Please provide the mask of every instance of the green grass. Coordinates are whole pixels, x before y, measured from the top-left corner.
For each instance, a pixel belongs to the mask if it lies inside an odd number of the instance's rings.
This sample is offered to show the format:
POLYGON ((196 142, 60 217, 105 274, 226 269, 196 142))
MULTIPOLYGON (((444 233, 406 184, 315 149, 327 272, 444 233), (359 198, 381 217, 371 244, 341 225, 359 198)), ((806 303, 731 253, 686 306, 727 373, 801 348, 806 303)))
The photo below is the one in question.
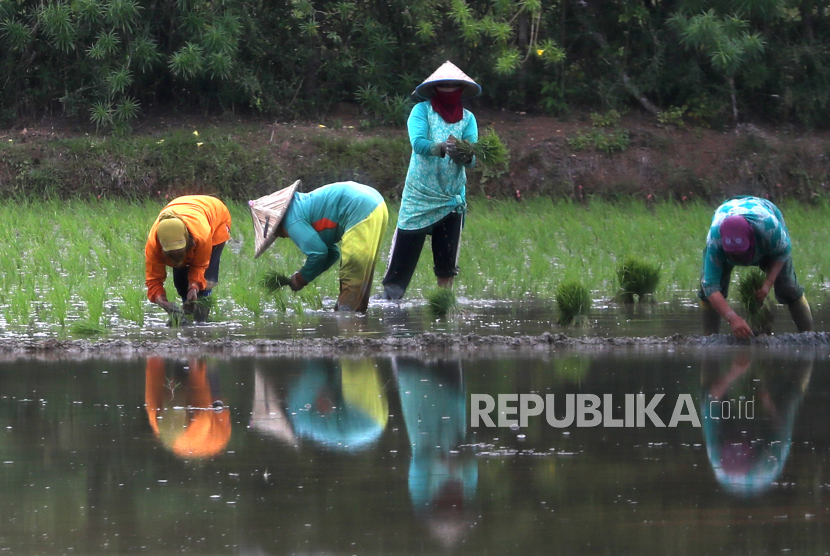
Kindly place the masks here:
MULTIPOLYGON (((495 201, 471 199, 464 229, 454 293, 461 298, 490 300, 553 300, 560 284, 575 280, 586 288, 594 300, 614 298, 618 290, 617 269, 626 254, 635 253, 662 267, 655 295, 662 301, 693 299, 699 283, 701 256, 714 207, 698 203, 658 203, 649 207, 637 202, 592 201, 586 205, 542 199, 495 201)), ((57 332, 74 321, 93 321, 112 329, 135 330, 167 318, 163 311, 145 300, 144 253, 145 236, 164 202, 94 201, 0 202, 0 218, 15 225, 0 227, 0 308, 7 327, 57 332)), ((287 311, 302 312, 332 305, 339 291, 337 267, 327 271, 300 292, 282 290, 270 295, 258 286, 259 277, 276 267, 288 275, 301 267, 306 258, 290 240, 280 239, 261 258, 253 260, 253 230, 245 203, 228 203, 233 217, 232 237, 224 252, 211 320, 248 321, 287 311)), ((810 299, 825 291, 830 275, 830 254, 825 245, 830 229, 830 205, 785 204, 781 205, 793 242, 794 267, 810 299)), ((425 304, 428 293, 436 287, 430 245, 425 246, 407 297, 425 304)), ((391 206, 391 218, 374 279, 373 294, 379 293, 395 223, 396 207, 391 206)), ((168 269, 167 298, 180 304, 168 269)))

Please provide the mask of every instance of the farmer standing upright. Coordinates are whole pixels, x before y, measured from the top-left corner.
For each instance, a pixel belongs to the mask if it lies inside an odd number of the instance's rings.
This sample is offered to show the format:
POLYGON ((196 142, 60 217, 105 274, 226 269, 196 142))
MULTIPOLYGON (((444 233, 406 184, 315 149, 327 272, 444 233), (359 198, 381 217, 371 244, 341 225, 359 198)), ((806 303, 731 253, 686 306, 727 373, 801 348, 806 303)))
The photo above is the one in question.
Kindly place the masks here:
POLYGON ((414 94, 425 100, 414 106, 407 122, 412 151, 387 270, 383 280, 385 298, 398 299, 403 297, 414 273, 426 236, 431 234, 435 276, 440 287, 451 287, 454 278, 458 273, 457 261, 466 205, 466 168, 474 165, 474 158, 458 151, 450 137, 474 143, 478 140, 477 122, 473 114, 462 107, 462 100, 476 97, 481 91, 481 87, 448 60, 416 89, 414 94))
POLYGON ((159 305, 169 313, 176 311, 177 307, 168 301, 164 286, 167 266, 173 267, 174 285, 186 308, 193 310, 194 321, 205 321, 210 310, 206 305, 195 303, 198 298, 209 296, 219 280, 219 267, 222 250, 230 236, 231 216, 226 206, 218 198, 202 195, 177 197, 163 209, 151 228, 145 248, 146 282, 149 300, 159 305))
POLYGON ((388 220, 387 207, 381 194, 371 187, 351 181, 329 184, 307 193, 296 192, 300 184, 299 180, 291 186, 250 203, 256 234, 256 259, 279 237, 289 237, 307 257, 305 264, 291 276, 288 284, 293 291, 299 291, 333 265, 340 259, 340 293, 334 310, 366 312, 375 269, 388 220))
POLYGON ((813 330, 813 321, 809 305, 803 294, 804 288, 798 283, 792 262, 790 237, 780 210, 771 201, 749 196, 739 196, 728 200, 716 210, 708 235, 703 257, 703 266, 699 296, 703 313, 704 334, 718 333, 721 316, 728 321, 735 336, 739 338, 749 338, 753 333, 745 321, 732 310, 726 300, 732 269, 736 266, 757 266, 767 274, 763 286, 756 293, 757 302, 763 303, 773 286, 777 301, 788 306, 790 313, 799 332, 813 330))

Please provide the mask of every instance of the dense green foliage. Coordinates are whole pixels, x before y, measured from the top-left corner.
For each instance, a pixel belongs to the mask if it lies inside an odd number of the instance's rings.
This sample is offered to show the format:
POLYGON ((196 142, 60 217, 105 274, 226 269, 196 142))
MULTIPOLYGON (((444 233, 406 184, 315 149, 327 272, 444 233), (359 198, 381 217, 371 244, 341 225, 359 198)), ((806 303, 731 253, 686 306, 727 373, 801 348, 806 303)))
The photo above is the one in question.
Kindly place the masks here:
POLYGON ((336 101, 357 101, 373 121, 401 122, 409 111, 411 90, 443 61, 449 58, 484 86, 483 103, 514 109, 538 109, 561 115, 574 105, 623 109, 638 104, 668 122, 685 117, 708 126, 751 117, 821 126, 830 123, 830 13, 826 0, 670 0, 645 4, 637 0, 598 3, 528 0, 417 0, 413 2, 349 0, 294 0, 285 3, 260 0, 71 0, 0 0, 0 121, 8 122, 20 116, 63 115, 90 121, 99 128, 123 133, 138 114, 151 109, 185 107, 206 110, 245 110, 286 117, 327 112, 336 101))

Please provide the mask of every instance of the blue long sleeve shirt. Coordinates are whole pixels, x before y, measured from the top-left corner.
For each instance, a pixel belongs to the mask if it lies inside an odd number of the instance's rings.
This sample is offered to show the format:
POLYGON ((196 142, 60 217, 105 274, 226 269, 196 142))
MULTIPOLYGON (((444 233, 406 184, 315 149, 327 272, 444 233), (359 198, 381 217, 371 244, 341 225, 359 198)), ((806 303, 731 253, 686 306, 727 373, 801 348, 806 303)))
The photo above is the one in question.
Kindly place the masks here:
POLYGON ((288 236, 308 258, 299 272, 306 282, 311 282, 340 259, 340 252, 337 245, 345 232, 368 217, 383 200, 381 194, 371 187, 350 181, 330 184, 307 193, 295 193, 283 219, 281 224, 288 236))

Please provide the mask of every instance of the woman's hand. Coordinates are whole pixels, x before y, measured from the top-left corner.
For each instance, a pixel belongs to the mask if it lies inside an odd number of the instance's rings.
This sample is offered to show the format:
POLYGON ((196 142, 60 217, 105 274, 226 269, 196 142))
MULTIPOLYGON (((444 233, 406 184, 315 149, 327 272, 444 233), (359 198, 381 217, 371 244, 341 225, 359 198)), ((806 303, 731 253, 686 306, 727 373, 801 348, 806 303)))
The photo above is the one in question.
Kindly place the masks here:
POLYGON ((734 335, 740 339, 748 339, 754 336, 751 329, 743 318, 738 315, 733 311, 731 311, 726 315, 726 319, 732 329, 734 335))
POLYGON ((430 154, 433 156, 437 156, 443 158, 447 155, 447 142, 433 142, 430 148, 430 154))
POLYGON ((291 276, 289 286, 294 292, 296 292, 301 290, 308 284, 298 271, 291 276))

